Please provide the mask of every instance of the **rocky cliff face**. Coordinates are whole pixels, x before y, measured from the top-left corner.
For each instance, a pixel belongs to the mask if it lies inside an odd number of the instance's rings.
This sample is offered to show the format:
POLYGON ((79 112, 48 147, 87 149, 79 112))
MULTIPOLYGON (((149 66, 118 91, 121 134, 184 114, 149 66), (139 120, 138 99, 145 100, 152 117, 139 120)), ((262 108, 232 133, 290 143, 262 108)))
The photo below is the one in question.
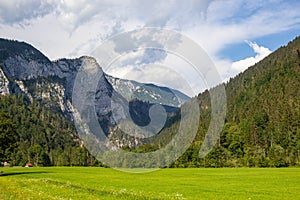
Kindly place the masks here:
POLYGON ((188 96, 176 90, 165 87, 155 86, 157 85, 151 84, 145 84, 130 80, 126 80, 113 77, 112 76, 106 75, 106 77, 109 82, 113 87, 115 91, 116 91, 129 101, 133 99, 138 99, 146 102, 153 103, 163 104, 164 105, 176 107, 180 107, 182 104, 190 99, 188 96))
MULTIPOLYGON (((74 81, 78 72, 84 63, 94 63, 98 65, 94 58, 85 56, 75 59, 61 59, 52 62, 39 51, 30 45, 22 42, 0 39, 0 95, 11 94, 17 94, 24 93, 29 99, 33 99, 39 101, 49 108, 62 113, 71 120, 73 117, 74 108, 72 104, 72 97, 74 81)), ((190 98, 178 91, 152 85, 139 83, 134 81, 124 80, 112 77, 105 74, 99 80, 95 93, 95 109, 100 123, 105 124, 105 133, 108 135, 112 133, 118 120, 127 118, 130 114, 127 108, 120 109, 124 111, 118 113, 118 117, 112 115, 112 109, 111 100, 112 94, 117 94, 118 101, 128 105, 128 100, 137 99, 151 103, 156 103, 164 105, 177 107, 190 98)), ((131 146, 137 145, 139 141, 130 141, 131 146)))
POLYGON ((2 70, 0 67, 0 95, 10 94, 9 93, 9 82, 2 70))

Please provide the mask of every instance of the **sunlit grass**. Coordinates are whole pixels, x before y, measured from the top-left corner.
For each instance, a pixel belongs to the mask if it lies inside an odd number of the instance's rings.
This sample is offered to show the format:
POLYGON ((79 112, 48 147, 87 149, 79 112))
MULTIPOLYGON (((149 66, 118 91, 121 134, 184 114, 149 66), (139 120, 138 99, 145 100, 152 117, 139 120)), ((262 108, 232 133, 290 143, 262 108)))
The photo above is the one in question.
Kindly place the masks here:
POLYGON ((300 168, 291 168, 273 169, 265 168, 261 169, 255 168, 250 169, 246 168, 230 169, 164 169, 152 172, 144 173, 128 173, 112 169, 103 168, 81 167, 54 167, 52 168, 2 168, 0 171, 5 171, 0 177, 0 199, 295 199, 299 198, 300 180, 300 168))

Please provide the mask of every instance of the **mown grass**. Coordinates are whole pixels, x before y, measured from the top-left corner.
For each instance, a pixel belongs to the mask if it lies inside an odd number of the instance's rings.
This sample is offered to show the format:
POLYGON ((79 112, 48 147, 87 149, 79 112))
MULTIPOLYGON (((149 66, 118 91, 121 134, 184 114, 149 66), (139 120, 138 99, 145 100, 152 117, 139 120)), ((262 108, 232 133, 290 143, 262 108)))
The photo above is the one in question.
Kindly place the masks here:
POLYGON ((50 167, 48 168, 2 168, 0 171, 4 171, 0 177, 0 199, 6 200, 7 199, 248 199, 299 199, 300 195, 300 168, 251 168, 223 169, 164 169, 149 173, 126 173, 112 169, 88 167, 50 167))

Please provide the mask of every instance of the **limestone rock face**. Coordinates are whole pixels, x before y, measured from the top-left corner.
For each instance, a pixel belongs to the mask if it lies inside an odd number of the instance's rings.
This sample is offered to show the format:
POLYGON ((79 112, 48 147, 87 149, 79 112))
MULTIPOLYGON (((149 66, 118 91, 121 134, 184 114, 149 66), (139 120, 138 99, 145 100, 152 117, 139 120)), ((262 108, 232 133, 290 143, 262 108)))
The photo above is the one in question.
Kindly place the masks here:
MULTIPOLYGON (((37 49, 27 43, 3 39, 0 39, 0 95, 15 94, 24 94, 30 100, 40 101, 43 105, 57 112, 61 112, 69 119, 74 120, 74 113, 76 109, 73 105, 72 98, 74 82, 79 71, 88 65, 93 66, 97 66, 102 74, 97 81, 94 93, 94 107, 99 122, 103 128, 106 135, 112 134, 117 141, 123 140, 117 137, 113 130, 117 130, 116 125, 120 120, 130 117, 128 106, 130 101, 134 99, 149 103, 165 105, 171 107, 178 107, 183 103, 189 99, 189 97, 175 90, 150 84, 144 84, 133 81, 115 78, 104 73, 95 59, 91 57, 85 56, 73 59, 68 59, 64 58, 55 61, 51 61, 37 49), (112 105, 112 95, 119 105, 118 109, 112 105), (112 112, 117 113, 112 116, 112 112)), ((128 144, 121 143, 120 146, 126 145, 133 146, 140 142, 133 138, 128 144)), ((144 108, 148 106, 140 106, 144 108)))
POLYGON ((4 95, 9 94, 9 82, 2 70, 1 68, 0 71, 0 95, 4 95))

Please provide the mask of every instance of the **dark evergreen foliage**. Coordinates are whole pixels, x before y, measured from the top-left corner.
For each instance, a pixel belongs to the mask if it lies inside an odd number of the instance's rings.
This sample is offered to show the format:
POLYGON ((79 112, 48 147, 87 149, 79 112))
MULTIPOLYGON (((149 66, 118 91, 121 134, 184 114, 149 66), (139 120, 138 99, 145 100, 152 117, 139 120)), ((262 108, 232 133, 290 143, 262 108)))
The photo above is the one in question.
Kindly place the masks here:
POLYGON ((12 153, 16 147, 17 135, 15 131, 15 129, 16 129, 8 115, 4 113, 1 110, 0 115, 0 162, 4 162, 9 160, 12 153))
POLYGON ((48 165, 63 166, 81 165, 79 166, 93 165, 97 164, 94 159, 83 146, 83 142, 79 139, 72 123, 59 113, 51 111, 38 102, 26 103, 25 97, 22 95, 19 96, 13 95, 11 96, 0 96, 0 110, 6 114, 0 114, 1 147, 1 153, 2 155, 2 148, 11 153, 4 157, 1 155, 2 161, 8 161, 12 165, 19 165, 24 166, 28 161, 35 165, 50 166, 48 165), (2 144, 12 144, 15 148, 8 147, 2 144), (10 138, 13 134, 15 140, 10 138), (8 139, 3 140, 4 137, 8 139))
MULTIPOLYGON (((210 122, 211 108, 209 91, 207 90, 196 97, 200 103, 200 115, 199 127, 196 137, 187 151, 169 167, 277 167, 300 166, 300 55, 300 36, 286 46, 279 49, 260 62, 233 78, 225 85, 227 96, 227 112, 224 126, 218 142, 206 157, 199 159, 199 152, 210 122)), ((54 112, 37 102, 26 103, 23 96, 0 96, 0 110, 6 114, 0 114, 0 123, 1 137, 9 138, 11 146, 4 146, 1 142, 1 161, 8 160, 13 165, 23 165, 27 162, 31 162, 37 165, 94 165, 98 163, 87 151, 83 146, 75 131, 73 124, 58 112, 54 112), (11 136, 14 131, 16 136, 15 140, 11 136), (15 141, 17 141, 17 147, 15 148, 15 141)), ((129 147, 124 147, 125 150, 141 153, 154 151, 165 146, 177 132, 180 125, 180 113, 170 118, 165 128, 147 144, 130 149, 129 147)), ((149 123, 149 116, 147 112, 151 105, 132 100, 130 114, 136 118, 135 122, 140 125, 145 125, 149 123), (146 115, 144 121, 139 118, 146 115), (139 110, 142 105, 143 109, 139 110)), ((5 53, 0 53, 4 57, 10 51, 5 49, 5 53)), ((174 111, 173 114, 181 112, 174 111)))
MULTIPOLYGON (((233 78, 225 85, 227 96, 227 112, 225 122, 226 122, 220 137, 219 141, 210 153, 204 158, 199 158, 198 153, 207 130, 210 120, 210 101, 209 90, 198 95, 201 113, 198 133, 194 141, 188 150, 174 163, 169 167, 275 167, 300 166, 300 60, 299 54, 300 48, 300 36, 293 41, 289 43, 286 47, 282 47, 260 62, 233 78)), ((162 146, 168 142, 178 129, 179 121, 163 130, 154 142, 150 145, 148 144, 134 151, 149 151, 157 146, 162 146)))

